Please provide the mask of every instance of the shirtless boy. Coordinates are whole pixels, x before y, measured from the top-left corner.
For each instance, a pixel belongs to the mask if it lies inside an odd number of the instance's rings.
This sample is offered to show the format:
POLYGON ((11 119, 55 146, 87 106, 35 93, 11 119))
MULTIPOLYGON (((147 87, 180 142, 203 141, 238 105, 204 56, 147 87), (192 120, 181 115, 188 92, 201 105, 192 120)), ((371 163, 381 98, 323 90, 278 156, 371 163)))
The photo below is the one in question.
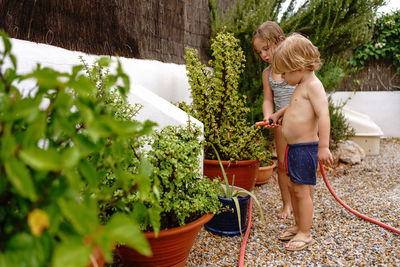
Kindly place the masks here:
POLYGON ((316 174, 318 162, 324 165, 331 166, 333 159, 329 147, 330 120, 327 97, 323 85, 313 72, 322 66, 318 49, 306 38, 299 34, 293 34, 284 41, 276 48, 273 60, 274 71, 281 74, 288 84, 297 86, 291 97, 289 105, 269 117, 275 121, 281 121, 283 134, 288 144, 286 149, 285 162, 286 171, 290 179, 289 188, 295 220, 295 225, 283 231, 278 238, 282 240, 290 240, 286 246, 286 250, 301 250, 306 248, 314 242, 310 232, 313 218, 313 205, 312 194, 316 181, 316 174))

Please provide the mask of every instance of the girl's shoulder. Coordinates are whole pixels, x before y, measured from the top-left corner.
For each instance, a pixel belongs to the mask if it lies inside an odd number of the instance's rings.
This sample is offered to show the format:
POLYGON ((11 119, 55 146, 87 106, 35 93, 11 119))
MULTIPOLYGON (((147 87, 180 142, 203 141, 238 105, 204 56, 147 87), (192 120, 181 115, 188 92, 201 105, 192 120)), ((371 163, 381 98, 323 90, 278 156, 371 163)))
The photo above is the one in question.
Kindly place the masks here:
POLYGON ((270 65, 263 70, 263 75, 267 75, 268 73, 268 76, 271 70, 271 65, 270 65))

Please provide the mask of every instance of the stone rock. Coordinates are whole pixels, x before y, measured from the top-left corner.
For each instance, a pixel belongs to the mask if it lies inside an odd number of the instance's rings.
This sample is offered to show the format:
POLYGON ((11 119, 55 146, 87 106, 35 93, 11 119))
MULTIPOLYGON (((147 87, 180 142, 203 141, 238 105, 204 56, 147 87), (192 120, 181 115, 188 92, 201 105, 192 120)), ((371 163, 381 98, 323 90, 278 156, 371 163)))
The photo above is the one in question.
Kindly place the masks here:
POLYGON ((339 160, 342 162, 354 165, 359 163, 364 159, 366 154, 363 148, 353 141, 349 140, 344 141, 338 144, 339 156, 339 160))

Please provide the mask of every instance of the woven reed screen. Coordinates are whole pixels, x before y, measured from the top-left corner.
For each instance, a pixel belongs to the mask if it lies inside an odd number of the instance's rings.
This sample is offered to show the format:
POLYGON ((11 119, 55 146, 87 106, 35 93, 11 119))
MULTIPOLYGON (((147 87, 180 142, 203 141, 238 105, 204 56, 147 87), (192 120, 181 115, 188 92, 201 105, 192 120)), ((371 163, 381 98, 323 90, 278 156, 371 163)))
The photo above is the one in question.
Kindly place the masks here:
POLYGON ((377 61, 372 59, 364 69, 360 71, 355 74, 345 78, 341 83, 338 89, 340 91, 389 91, 400 90, 400 74, 396 72, 395 67, 390 62, 381 60, 377 61), (359 84, 354 80, 357 80, 361 83, 359 84))
POLYGON ((210 20, 208 0, 31 0, 27 1, 15 0, 0 0, 0 28, 7 32, 11 37, 59 46, 67 49, 81 51, 94 54, 115 55, 130 57, 160 60, 166 62, 183 63, 184 47, 189 46, 199 50, 202 62, 209 60, 206 53, 207 42, 210 36, 210 20))

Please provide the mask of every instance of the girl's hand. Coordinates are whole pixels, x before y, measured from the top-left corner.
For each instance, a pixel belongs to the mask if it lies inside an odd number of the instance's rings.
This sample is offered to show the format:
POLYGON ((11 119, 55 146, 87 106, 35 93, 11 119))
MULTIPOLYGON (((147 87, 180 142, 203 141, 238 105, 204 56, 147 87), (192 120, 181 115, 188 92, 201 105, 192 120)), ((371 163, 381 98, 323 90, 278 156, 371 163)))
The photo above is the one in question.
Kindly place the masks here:
POLYGON ((333 157, 328 147, 318 148, 318 161, 323 165, 330 167, 333 165, 333 157))

